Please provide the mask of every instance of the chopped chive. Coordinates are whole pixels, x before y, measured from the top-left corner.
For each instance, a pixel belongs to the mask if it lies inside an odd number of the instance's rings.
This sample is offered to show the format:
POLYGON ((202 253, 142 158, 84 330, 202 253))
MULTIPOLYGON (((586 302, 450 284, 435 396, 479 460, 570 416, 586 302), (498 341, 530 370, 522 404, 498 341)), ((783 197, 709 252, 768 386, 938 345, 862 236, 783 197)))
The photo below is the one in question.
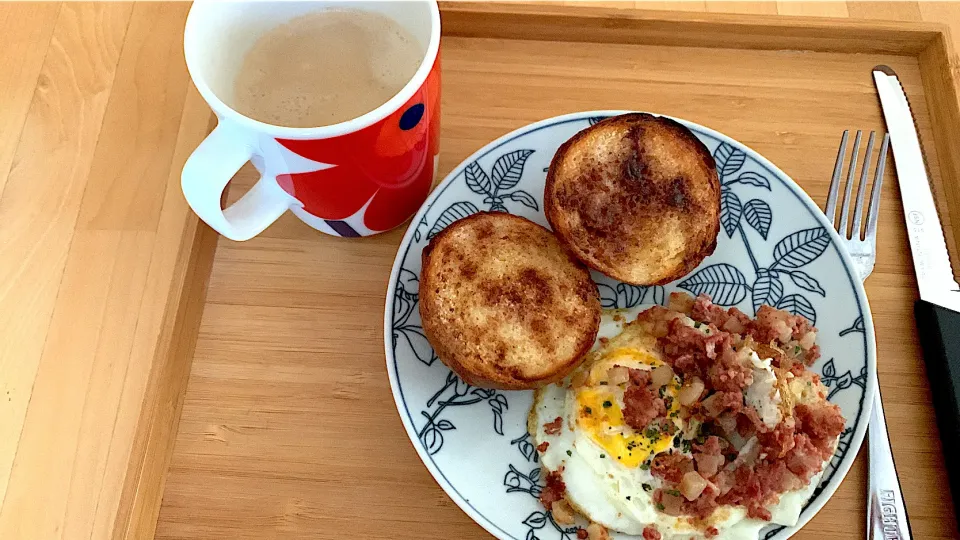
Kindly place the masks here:
POLYGON ((566 453, 568 456, 572 457, 572 452, 571 450, 567 450, 566 453))
POLYGON ((639 466, 641 470, 647 470, 651 467, 650 466, 649 462, 644 462, 639 466))
POLYGON ((702 325, 702 323, 698 321, 694 322, 694 328, 695 328, 699 329, 702 325))
POLYGON ((656 509, 659 511, 663 511, 665 507, 664 506, 662 503, 657 503, 656 505, 656 509))
POLYGON ((645 492, 651 492, 653 489, 651 485, 647 483, 643 483, 642 486, 645 492))
POLYGON ((629 495, 625 497, 627 501, 631 500, 631 495, 630 497, 629 495))
POLYGON ((610 408, 612 405, 611 401, 607 400, 603 402, 603 407, 606 408, 610 408))
POLYGON ((679 491, 674 489, 670 489, 668 490, 664 490, 664 493, 666 493, 673 496, 678 497, 681 495, 679 491))
POLYGON ((584 413, 588 415, 592 414, 592 408, 590 407, 585 407, 584 409, 584 413))
POLYGON ((600 457, 602 459, 606 457, 605 454, 600 454, 599 458, 600 457))

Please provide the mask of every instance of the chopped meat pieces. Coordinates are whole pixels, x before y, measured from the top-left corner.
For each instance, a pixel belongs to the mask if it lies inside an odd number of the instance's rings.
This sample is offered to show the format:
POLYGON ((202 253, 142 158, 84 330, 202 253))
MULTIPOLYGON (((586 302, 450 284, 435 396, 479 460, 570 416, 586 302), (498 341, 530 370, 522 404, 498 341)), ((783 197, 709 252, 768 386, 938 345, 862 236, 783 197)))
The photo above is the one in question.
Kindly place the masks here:
POLYGON ((697 470, 703 477, 708 479, 714 476, 724 464, 725 459, 721 452, 720 438, 716 436, 708 436, 703 445, 695 445, 693 455, 696 465, 697 470))
POLYGON ((758 519, 766 521, 770 521, 772 517, 771 512, 762 506, 752 505, 747 506, 747 517, 752 518, 758 519))
POLYGON ((540 443, 536 448, 538 452, 542 453, 546 452, 549 446, 549 442, 545 441, 541 443, 540 443))
POLYGON ((728 411, 735 413, 739 412, 743 407, 743 393, 739 390, 733 391, 719 391, 706 398, 702 403, 702 407, 712 418, 716 418, 721 414, 728 411))
MULTIPOLYGON (((827 390, 807 367, 820 356, 815 327, 806 318, 767 306, 759 306, 755 320, 735 308, 726 309, 713 304, 707 295, 692 296, 674 293, 669 300, 672 311, 658 306, 642 312, 634 323, 648 336, 655 336, 664 365, 655 364, 648 369, 629 362, 606 364, 601 383, 603 410, 622 403, 606 413, 591 415, 591 421, 619 434, 624 424, 633 430, 632 436, 645 442, 647 437, 672 437, 672 445, 639 466, 655 477, 654 486, 643 484, 660 513, 678 517, 701 528, 707 539, 722 535, 711 518, 720 506, 740 506, 748 517, 768 521, 782 494, 807 487, 830 460, 846 423, 839 407, 826 401, 827 390), (764 368, 753 363, 753 353, 770 362, 781 399, 754 384, 754 373, 764 368), (763 422, 759 410, 770 423, 768 396, 781 411, 776 424, 763 422), (679 388, 671 384, 675 376, 680 380, 679 388), (796 377, 802 384, 784 383, 796 377)), ((565 487, 559 472, 548 473, 540 498, 558 523, 571 523, 575 512, 564 498, 565 487)), ((593 522, 588 528, 576 530, 577 540, 609 540, 608 530, 593 522)), ((643 540, 660 540, 663 536, 653 524, 641 530, 643 540)), ((579 385, 590 386, 596 381, 598 371, 580 371, 579 385)), ((543 426, 547 434, 559 433, 564 421, 559 417, 543 426)), ((547 441, 536 446, 541 454, 548 449, 547 441)), ((588 416, 591 408, 580 404, 588 416)))
POLYGON ((833 453, 833 443, 843 430, 845 425, 845 421, 838 406, 829 403, 816 407, 805 404, 798 404, 795 409, 796 420, 801 424, 803 432, 808 435, 816 446, 821 450, 833 453))
POLYGON ((791 339, 793 332, 793 321, 789 319, 795 316, 767 305, 761 305, 757 311, 756 319, 751 322, 748 328, 748 332, 757 342, 762 343, 769 344, 773 342, 785 343, 791 339))
POLYGON ((628 370, 630 382, 634 385, 639 386, 648 386, 652 377, 651 371, 631 368, 628 370))
POLYGON ((707 335, 696 328, 684 324, 681 319, 673 319, 668 325, 668 333, 660 340, 667 362, 684 377, 697 376, 707 380, 715 390, 738 391, 752 384, 752 366, 742 359, 734 348, 732 335, 726 332, 716 330, 707 335))
POLYGON ((660 477, 671 483, 678 484, 682 481, 684 474, 694 470, 693 459, 682 454, 674 453, 672 454, 660 454, 655 457, 652 463, 651 472, 655 477, 660 477))
POLYGON ((786 465, 789 470, 798 476, 805 482, 809 481, 812 476, 821 470, 824 459, 819 451, 807 435, 801 433, 794 435, 794 447, 786 454, 785 459, 786 465))
POLYGON ((624 421, 631 427, 637 430, 643 430, 655 419, 666 415, 666 406, 664 400, 656 395, 649 386, 630 386, 625 392, 623 398, 624 403, 623 410, 624 421))
POLYGON ((712 303, 709 297, 701 294, 695 300, 692 307, 690 316, 693 320, 710 324, 726 332, 743 333, 750 323, 749 317, 737 308, 733 307, 727 310, 712 303))
POLYGON ((795 424, 792 419, 787 419, 779 424, 772 430, 765 433, 758 434, 758 439, 766 453, 774 459, 779 459, 785 457, 790 450, 792 450, 795 444, 794 440, 795 424))
POLYGON ((545 433, 548 435, 555 435, 561 432, 562 424, 562 418, 558 416, 554 420, 543 425, 545 433))
POLYGON ((562 479, 560 472, 556 471, 550 471, 546 477, 546 482, 541 492, 540 499, 545 508, 552 508, 553 503, 558 501, 563 500, 565 492, 565 485, 562 479))

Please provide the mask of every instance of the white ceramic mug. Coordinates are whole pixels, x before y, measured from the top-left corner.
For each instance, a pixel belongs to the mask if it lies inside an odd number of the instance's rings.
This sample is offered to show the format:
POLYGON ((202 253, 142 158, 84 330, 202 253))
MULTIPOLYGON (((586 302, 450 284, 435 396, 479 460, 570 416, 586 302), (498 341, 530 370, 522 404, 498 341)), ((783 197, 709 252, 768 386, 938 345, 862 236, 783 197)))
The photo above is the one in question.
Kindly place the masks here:
POLYGON ((182 173, 182 187, 186 199, 198 216, 221 234, 233 240, 246 240, 260 233, 289 209, 307 224, 323 232, 346 237, 364 236, 392 229, 410 218, 425 200, 436 173, 440 108, 439 61, 440 27, 439 10, 435 0, 401 2, 195 2, 186 22, 184 43, 187 66, 196 87, 218 117, 218 125, 187 160, 182 173), (333 7, 376 11, 396 21, 424 45, 425 55, 416 73, 398 94, 376 109, 351 120, 324 127, 298 128, 266 124, 245 116, 226 105, 223 97, 231 95, 233 82, 247 52, 261 34, 300 15, 333 7), (263 176, 248 193, 224 210, 220 199, 232 176, 250 160, 263 176))

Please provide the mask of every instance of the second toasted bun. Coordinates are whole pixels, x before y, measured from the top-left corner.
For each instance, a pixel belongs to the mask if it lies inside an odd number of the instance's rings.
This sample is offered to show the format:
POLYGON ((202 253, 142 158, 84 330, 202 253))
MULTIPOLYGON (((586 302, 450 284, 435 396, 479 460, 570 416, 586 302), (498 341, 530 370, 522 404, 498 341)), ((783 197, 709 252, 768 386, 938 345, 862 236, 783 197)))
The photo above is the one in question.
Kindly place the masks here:
POLYGON ((453 223, 434 238, 423 251, 419 298, 423 329, 438 357, 469 384, 498 389, 531 389, 560 380, 580 363, 593 344, 599 328, 601 308, 597 289, 586 268, 571 256, 547 229, 524 218, 504 213, 481 212, 453 223))
POLYGON ((719 230, 720 188, 715 162, 707 148, 685 127, 670 119, 642 113, 634 113, 608 118, 578 133, 558 149, 548 171, 544 196, 545 214, 556 235, 585 264, 615 279, 637 285, 665 284, 687 274, 714 251, 719 230))

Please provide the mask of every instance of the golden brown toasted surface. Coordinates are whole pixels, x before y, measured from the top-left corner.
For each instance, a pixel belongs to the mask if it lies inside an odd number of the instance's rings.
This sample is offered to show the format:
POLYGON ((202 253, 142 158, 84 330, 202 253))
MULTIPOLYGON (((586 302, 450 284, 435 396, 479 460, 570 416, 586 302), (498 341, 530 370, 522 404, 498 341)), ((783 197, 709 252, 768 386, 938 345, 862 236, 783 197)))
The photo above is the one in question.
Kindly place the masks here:
POLYGON ((687 274, 715 249, 719 229, 720 187, 714 160, 705 146, 686 128, 673 120, 642 113, 633 113, 606 119, 580 132, 559 148, 549 168, 544 197, 546 216, 556 235, 576 256, 590 267, 619 280, 639 285, 664 284, 687 274))
POLYGON ((433 239, 423 252, 420 285, 420 310, 424 331, 439 358, 470 384, 503 389, 535 388, 560 379, 577 366, 594 342, 599 326, 601 308, 597 289, 586 268, 569 254, 547 229, 524 218, 504 213, 482 212, 453 223, 433 239))

